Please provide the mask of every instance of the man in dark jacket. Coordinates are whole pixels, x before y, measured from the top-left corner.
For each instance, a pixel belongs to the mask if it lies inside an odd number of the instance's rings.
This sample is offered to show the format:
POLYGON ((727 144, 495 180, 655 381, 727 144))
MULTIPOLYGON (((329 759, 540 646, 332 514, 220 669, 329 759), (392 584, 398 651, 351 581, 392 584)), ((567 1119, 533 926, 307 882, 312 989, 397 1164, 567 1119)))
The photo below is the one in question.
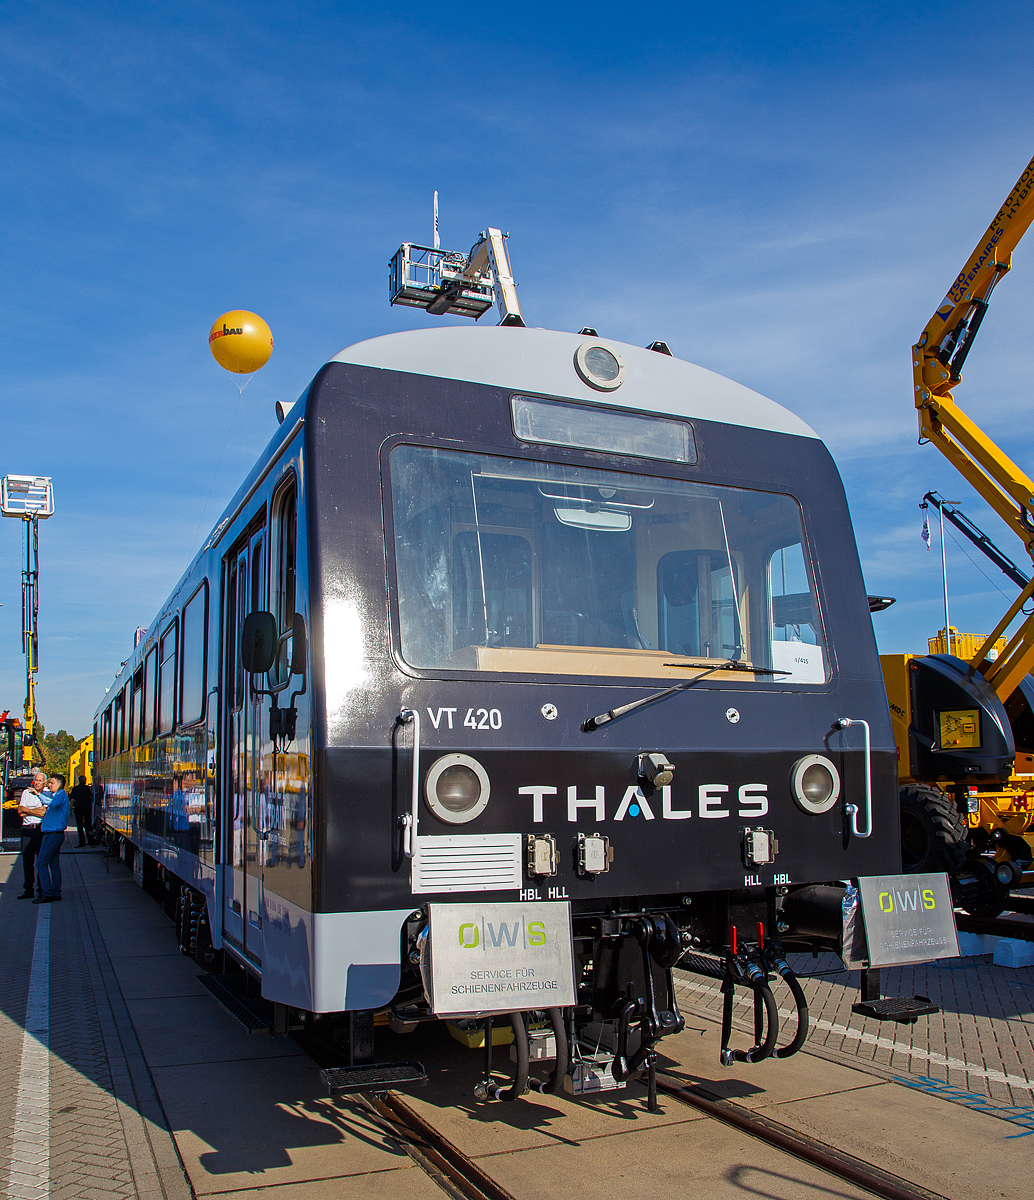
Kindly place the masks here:
POLYGON ((73 808, 79 840, 77 848, 95 844, 92 835, 93 789, 87 784, 85 775, 79 775, 77 779, 76 785, 72 788, 69 795, 73 808))

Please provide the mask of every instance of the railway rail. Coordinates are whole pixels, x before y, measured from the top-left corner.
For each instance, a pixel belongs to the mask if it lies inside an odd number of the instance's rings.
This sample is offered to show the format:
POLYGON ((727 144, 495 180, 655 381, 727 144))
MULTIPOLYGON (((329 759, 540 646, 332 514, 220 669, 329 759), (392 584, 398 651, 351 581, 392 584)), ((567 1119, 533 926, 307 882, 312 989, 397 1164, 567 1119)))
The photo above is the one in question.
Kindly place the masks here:
MULTIPOLYGON (((900 1177, 734 1103, 658 1073, 657 1091, 776 1149, 885 1200, 943 1200, 941 1195, 900 1177)), ((375 1121, 438 1186, 455 1200, 515 1200, 514 1195, 485 1172, 480 1165, 451 1142, 397 1092, 388 1091, 350 1096, 375 1121)), ((297 1039, 321 1065, 328 1065, 328 1054, 300 1035, 297 1039)))

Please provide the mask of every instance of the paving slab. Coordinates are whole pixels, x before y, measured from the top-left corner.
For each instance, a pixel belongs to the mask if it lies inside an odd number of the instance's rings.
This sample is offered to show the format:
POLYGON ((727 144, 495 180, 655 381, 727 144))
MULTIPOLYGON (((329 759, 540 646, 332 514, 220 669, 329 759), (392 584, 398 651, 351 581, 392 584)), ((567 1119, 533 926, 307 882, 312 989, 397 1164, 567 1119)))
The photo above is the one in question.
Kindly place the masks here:
POLYGON ((173 997, 163 996, 125 1000, 150 1069, 188 1064, 224 1063, 236 1060, 269 1059, 291 1057, 307 1057, 297 1043, 287 1037, 272 1037, 260 1032, 249 1034, 210 994, 173 997))
POLYGON ((764 1200, 871 1200, 871 1194, 725 1126, 706 1120, 659 1128, 645 1128, 588 1141, 575 1146, 551 1146, 482 1158, 479 1165, 521 1200, 584 1200, 619 1197, 623 1200, 655 1200, 659 1197, 700 1197, 709 1200, 742 1200, 746 1197, 760 1197, 764 1200))
POLYGON ((854 1155, 952 1200, 1021 1200, 1033 1191, 1034 1147, 1025 1137, 1016 1137, 1008 1124, 985 1114, 958 1108, 947 1118, 943 1100, 887 1082, 876 1089, 779 1104, 765 1110, 767 1117, 830 1144, 847 1149, 854 1155))
POLYGON ((154 999, 165 997, 210 996, 197 977, 202 973, 196 961, 177 952, 172 954, 156 956, 130 956, 113 959, 112 966, 125 1000, 154 999))
POLYGON ((393 1200, 442 1200, 443 1192, 423 1171, 411 1165, 388 1171, 378 1171, 356 1176, 344 1176, 279 1186, 237 1189, 232 1192, 234 1200, 383 1200, 387 1195, 393 1200))
POLYGON ((154 1069, 155 1082, 192 1185, 198 1196, 247 1187, 331 1179, 373 1171, 392 1171, 411 1162, 405 1153, 360 1107, 345 1100, 334 1102, 326 1097, 315 1062, 305 1056, 271 1061, 239 1061, 154 1069))
MULTIPOLYGON (((806 1051, 811 1055, 858 1067, 886 1079, 902 1078, 911 1084, 942 1083, 945 1099, 953 1089, 958 1103, 968 1104, 981 1096, 1004 1107, 1030 1108, 1034 1100, 1034 968, 1011 969, 994 965, 989 957, 946 960, 882 971, 883 995, 928 996, 942 1011, 911 1026, 860 1017, 850 1009, 858 998, 859 972, 847 972, 835 955, 790 956, 791 965, 800 972, 812 1019, 806 1051)), ((721 1019, 722 1000, 719 981, 677 971, 677 990, 683 1011, 713 1024, 721 1019)), ((741 988, 735 1012, 741 1034, 752 1026, 750 995, 741 988)), ((793 1022, 786 990, 776 991, 782 1019, 793 1022)))
MULTIPOLYGON (((662 1041, 659 1067, 671 1078, 702 1087, 710 1095, 735 1101, 740 1106, 753 1109, 772 1104, 881 1086, 881 1080, 862 1070, 830 1062, 801 1053, 787 1060, 768 1059, 758 1064, 736 1064, 723 1068, 717 1060, 720 1044, 717 1027, 712 1026, 702 1035, 694 1028, 662 1041)), ((747 1039, 740 1038, 733 1043, 747 1046, 747 1039)))
MULTIPOLYGON (((0 1160, 6 1168, 13 1160, 15 1142, 20 1139, 17 1176, 29 1178, 37 1196, 42 1182, 54 1200, 76 1200, 92 1196, 188 1200, 190 1189, 169 1132, 83 887, 78 864, 72 856, 63 856, 64 902, 44 908, 15 900, 16 891, 8 887, 0 899, 0 957, 7 968, 0 978, 0 1054, 7 1068, 0 1076, 0 1160), (36 989, 32 1010, 26 1001, 34 972, 33 945, 47 947, 48 987, 36 989), (32 1075, 25 1076, 26 1052, 33 1062, 32 1075), (34 1034, 25 1034, 26 1016, 31 1017, 34 1034), (21 1085, 30 1085, 29 1104, 21 1085)), ((14 855, 1 860, 3 873, 21 869, 14 855)), ((18 1192, 15 1171, 6 1176, 11 1195, 18 1192)))

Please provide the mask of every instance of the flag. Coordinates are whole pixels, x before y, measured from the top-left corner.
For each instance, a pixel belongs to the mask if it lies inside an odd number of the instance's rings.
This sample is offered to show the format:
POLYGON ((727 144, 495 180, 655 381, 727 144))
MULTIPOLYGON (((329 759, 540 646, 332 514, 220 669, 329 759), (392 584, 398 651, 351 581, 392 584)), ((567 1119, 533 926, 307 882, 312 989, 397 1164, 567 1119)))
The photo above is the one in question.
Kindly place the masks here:
MULTIPOLYGON (((931 537, 929 525, 928 515, 924 510, 924 519, 921 534, 922 539, 928 552, 931 550, 931 537)), ((925 510, 926 506, 922 506, 925 510)))

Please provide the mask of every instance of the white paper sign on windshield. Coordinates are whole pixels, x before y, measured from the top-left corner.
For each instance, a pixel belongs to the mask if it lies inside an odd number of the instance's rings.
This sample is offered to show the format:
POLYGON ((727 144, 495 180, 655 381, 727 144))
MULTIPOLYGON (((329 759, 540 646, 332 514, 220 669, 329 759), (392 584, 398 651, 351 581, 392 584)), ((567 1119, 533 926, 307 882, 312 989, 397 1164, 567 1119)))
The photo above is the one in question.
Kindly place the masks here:
POLYGON ((786 682, 810 684, 821 684, 825 682, 825 666, 823 648, 819 646, 797 641, 773 641, 771 645, 772 657, 772 667, 777 670, 789 672, 773 677, 776 682, 786 682))

